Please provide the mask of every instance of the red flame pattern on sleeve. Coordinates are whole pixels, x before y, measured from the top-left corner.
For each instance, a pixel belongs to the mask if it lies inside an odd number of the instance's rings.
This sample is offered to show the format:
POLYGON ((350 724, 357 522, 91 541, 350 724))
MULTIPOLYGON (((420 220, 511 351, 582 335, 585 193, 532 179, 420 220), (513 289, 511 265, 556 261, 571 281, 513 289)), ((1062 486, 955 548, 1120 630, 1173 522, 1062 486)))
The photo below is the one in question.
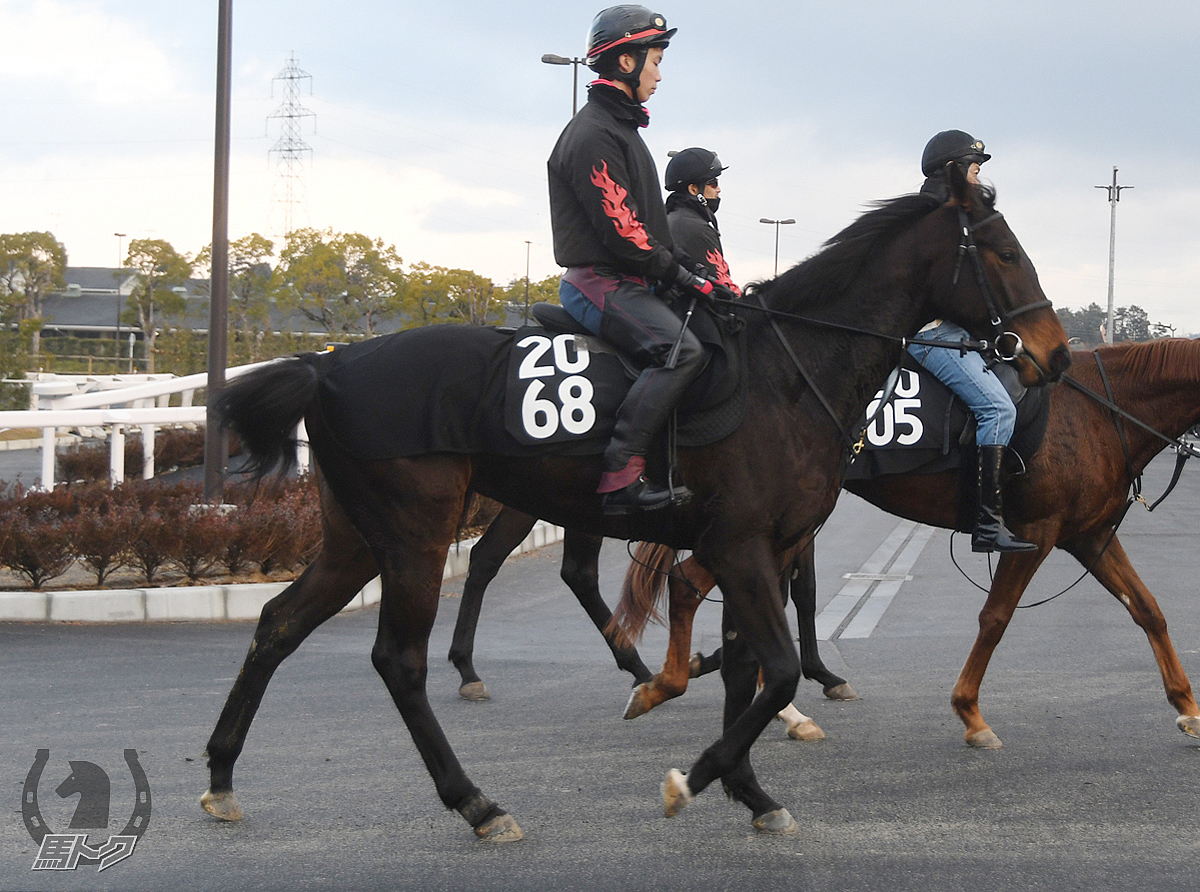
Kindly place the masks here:
POLYGON ((601 168, 594 168, 590 180, 603 192, 602 205, 605 213, 612 221, 620 237, 632 243, 642 250, 651 250, 649 238, 643 226, 625 202, 628 192, 608 175, 607 161, 601 161, 601 168))
POLYGON ((706 259, 716 272, 716 282, 728 288, 736 295, 741 297, 741 290, 732 280, 727 262, 721 253, 715 250, 709 250, 706 255, 706 259))

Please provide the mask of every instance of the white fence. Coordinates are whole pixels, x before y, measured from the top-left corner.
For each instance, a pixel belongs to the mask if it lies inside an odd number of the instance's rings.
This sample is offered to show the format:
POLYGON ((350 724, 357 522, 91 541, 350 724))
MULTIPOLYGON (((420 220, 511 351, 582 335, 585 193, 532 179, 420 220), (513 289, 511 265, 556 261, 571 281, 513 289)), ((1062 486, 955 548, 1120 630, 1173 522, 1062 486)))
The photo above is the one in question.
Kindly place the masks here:
MULTIPOLYGON (((125 480, 124 451, 126 434, 135 429, 140 431, 143 444, 143 479, 154 477, 154 441, 157 427, 182 424, 205 425, 206 407, 192 405, 195 391, 207 386, 207 372, 183 377, 157 375, 97 376, 47 375, 32 384, 34 409, 21 411, 0 411, 0 430, 32 428, 41 429, 41 480, 43 488, 52 489, 56 480, 55 451, 58 430, 78 429, 86 435, 94 435, 96 428, 102 430, 110 445, 110 486, 125 480), (170 406, 173 394, 180 394, 180 406, 170 406)), ((266 363, 256 363, 227 369, 226 380, 231 379, 266 363)), ((301 469, 308 467, 308 451, 302 444, 299 457, 301 469)), ((305 435, 301 428, 299 439, 304 443, 305 435)))

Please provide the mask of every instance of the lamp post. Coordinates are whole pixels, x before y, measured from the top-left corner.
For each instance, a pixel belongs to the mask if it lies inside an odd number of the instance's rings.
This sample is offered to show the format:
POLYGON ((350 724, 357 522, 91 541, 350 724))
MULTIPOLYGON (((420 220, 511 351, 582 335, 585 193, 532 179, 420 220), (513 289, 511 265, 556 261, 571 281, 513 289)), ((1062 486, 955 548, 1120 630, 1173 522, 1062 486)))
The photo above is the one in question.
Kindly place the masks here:
POLYGON ((527 258, 525 282, 525 301, 524 322, 528 325, 529 317, 530 281, 530 249, 531 241, 526 239, 525 243, 527 247, 527 258))
POLYGON ((579 64, 584 64, 586 60, 581 58, 570 58, 548 53, 543 55, 541 59, 543 63, 555 65, 573 65, 572 104, 572 117, 577 113, 577 90, 578 70, 579 64))
POLYGON ((113 234, 118 238, 118 260, 117 269, 114 275, 116 282, 116 337, 115 341, 116 347, 115 357, 116 361, 116 372, 120 372, 121 344, 121 328, 120 321, 122 298, 121 289, 122 284, 121 273, 123 266, 123 239, 127 234, 117 232, 113 234))
POLYGON ((775 225, 775 248, 774 275, 778 277, 779 232, 780 225, 795 224, 796 220, 791 218, 785 219, 776 219, 760 218, 760 223, 775 225))
POLYGON ((229 283, 228 238, 230 159, 232 0, 219 0, 218 15, 214 165, 214 187, 209 328, 208 337, 207 404, 204 449, 204 497, 208 503, 222 504, 228 439, 215 408, 216 397, 224 386, 227 358, 228 299, 229 283))

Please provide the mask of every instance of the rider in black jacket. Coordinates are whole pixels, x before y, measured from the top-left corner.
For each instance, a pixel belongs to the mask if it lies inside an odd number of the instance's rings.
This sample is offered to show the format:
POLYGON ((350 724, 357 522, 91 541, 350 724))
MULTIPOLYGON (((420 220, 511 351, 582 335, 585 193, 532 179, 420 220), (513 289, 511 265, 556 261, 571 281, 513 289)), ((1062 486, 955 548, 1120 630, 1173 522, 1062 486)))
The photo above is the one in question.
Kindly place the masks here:
POLYGON ((711 295, 714 283, 685 269, 676 259, 653 160, 638 132, 650 119, 643 104, 655 90, 660 79, 658 65, 675 29, 667 30, 664 17, 644 7, 629 5, 608 8, 597 15, 588 34, 587 63, 600 77, 589 85, 589 100, 565 128, 548 161, 551 216, 556 261, 567 270, 560 283, 560 302, 582 323, 605 339, 642 370, 619 410, 598 491, 604 494, 604 512, 612 514, 662 507, 689 494, 683 488, 663 489, 644 479, 645 455, 688 383, 702 372, 706 359, 702 345, 654 292, 655 287, 675 285, 696 294, 711 295), (676 341, 681 342, 676 363, 669 369, 665 363, 676 341))
POLYGON ((724 256, 716 216, 720 201, 718 178, 724 169, 716 153, 703 148, 693 147, 677 152, 668 164, 665 175, 665 185, 669 192, 666 204, 668 223, 675 246, 690 262, 693 270, 725 287, 735 295, 740 297, 741 291, 731 278, 728 264, 724 256))

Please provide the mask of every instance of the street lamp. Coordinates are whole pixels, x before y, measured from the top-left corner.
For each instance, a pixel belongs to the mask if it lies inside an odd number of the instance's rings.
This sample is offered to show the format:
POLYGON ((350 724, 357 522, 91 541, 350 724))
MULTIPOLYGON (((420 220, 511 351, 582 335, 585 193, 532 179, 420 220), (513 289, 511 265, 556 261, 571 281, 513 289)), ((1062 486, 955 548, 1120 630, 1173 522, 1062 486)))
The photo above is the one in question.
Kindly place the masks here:
POLYGON ((780 220, 776 219, 760 218, 760 223, 775 225, 775 250, 774 275, 778 277, 779 232, 780 225, 794 224, 797 220, 789 218, 780 220))
POLYGON ((572 108, 572 117, 577 113, 577 90, 578 70, 579 64, 584 64, 587 60, 580 58, 569 58, 549 53, 543 55, 541 59, 543 63, 555 65, 573 65, 572 108))
POLYGON ((118 238, 118 262, 117 269, 114 275, 116 282, 116 356, 116 372, 120 372, 121 336, 120 322, 121 306, 121 271, 123 267, 123 239, 127 234, 118 232, 113 234, 118 238))
POLYGON ((529 319, 530 278, 530 240, 526 240, 525 243, 527 247, 527 258, 525 282, 525 303, 524 322, 527 326, 529 319))

